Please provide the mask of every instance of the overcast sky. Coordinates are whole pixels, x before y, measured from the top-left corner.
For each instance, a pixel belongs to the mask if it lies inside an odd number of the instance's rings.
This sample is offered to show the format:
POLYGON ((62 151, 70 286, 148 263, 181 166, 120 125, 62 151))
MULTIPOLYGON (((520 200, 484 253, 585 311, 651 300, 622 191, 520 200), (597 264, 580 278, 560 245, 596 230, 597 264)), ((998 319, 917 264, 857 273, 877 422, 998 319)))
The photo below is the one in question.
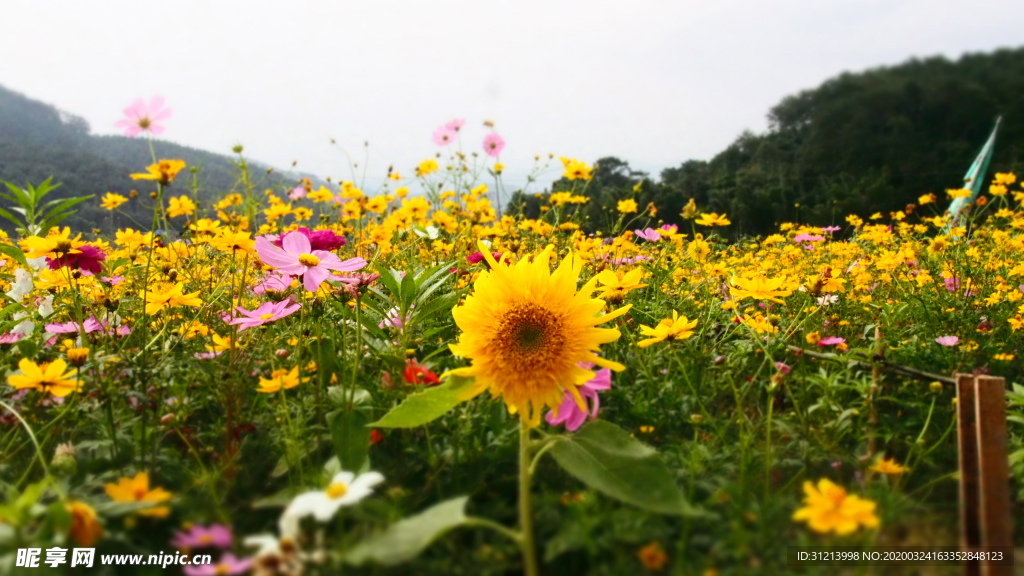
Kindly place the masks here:
POLYGON ((962 54, 1024 44, 1024 11, 1021 0, 682 0, 671 1, 529 0, 333 0, 174 0, 0 0, 0 84, 88 119, 95 133, 112 133, 123 108, 136 98, 162 94, 173 111, 165 138, 220 153, 241 142, 251 158, 286 168, 296 159, 299 168, 323 176, 350 178, 344 156, 329 139, 360 157, 364 140, 370 143, 370 176, 384 176, 390 163, 407 175, 416 163, 438 151, 430 136, 436 127, 453 118, 464 118, 463 149, 478 150, 489 119, 508 144, 502 156, 511 180, 521 182, 538 154, 566 155, 591 161, 612 154, 653 175, 690 158, 709 159, 744 130, 765 131, 767 110, 785 96, 814 86, 843 71, 897 64, 915 56, 962 54))

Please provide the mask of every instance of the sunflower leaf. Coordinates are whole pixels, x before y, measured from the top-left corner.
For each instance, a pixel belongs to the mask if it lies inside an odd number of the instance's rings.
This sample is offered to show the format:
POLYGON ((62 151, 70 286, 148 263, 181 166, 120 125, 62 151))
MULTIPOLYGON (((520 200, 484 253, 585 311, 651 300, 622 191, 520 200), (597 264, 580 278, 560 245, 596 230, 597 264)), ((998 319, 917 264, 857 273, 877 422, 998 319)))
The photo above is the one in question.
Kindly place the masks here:
POLYGON ((661 460, 653 448, 637 440, 613 424, 598 420, 589 423, 573 435, 560 437, 551 450, 551 454, 561 467, 587 485, 609 496, 649 511, 666 514, 689 515, 700 514, 685 499, 669 470, 661 460))
POLYGON ((372 561, 387 566, 394 565, 408 561, 414 558, 440 536, 466 522, 465 507, 469 497, 463 496, 439 503, 415 515, 404 519, 394 524, 384 532, 370 537, 356 544, 345 555, 346 562, 357 565, 372 561))
POLYGON ((474 383, 474 379, 449 376, 446 383, 409 396, 400 404, 387 413, 378 421, 367 425, 371 427, 390 428, 407 428, 419 426, 430 422, 440 417, 460 403, 459 394, 474 383))

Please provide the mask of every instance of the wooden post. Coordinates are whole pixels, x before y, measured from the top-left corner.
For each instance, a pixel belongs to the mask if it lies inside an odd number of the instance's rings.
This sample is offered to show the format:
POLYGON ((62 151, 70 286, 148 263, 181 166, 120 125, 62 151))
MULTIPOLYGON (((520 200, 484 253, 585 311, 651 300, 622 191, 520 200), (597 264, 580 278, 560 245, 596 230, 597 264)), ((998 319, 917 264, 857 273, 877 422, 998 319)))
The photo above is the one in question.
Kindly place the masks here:
MULTIPOLYGON (((957 374, 956 379, 959 461, 960 489, 960 546, 979 546, 981 542, 979 519, 979 508, 977 436, 974 377, 969 374, 957 374)), ((977 562, 966 562, 964 572, 965 576, 980 576, 980 567, 977 562)))
MULTIPOLYGON (((960 538, 961 546, 1003 546, 1012 547, 1012 525, 1006 426, 1005 382, 1002 378, 961 374, 956 376, 960 482, 961 517, 960 538)), ((1013 566, 991 566, 970 562, 964 565, 966 576, 1011 576, 1013 566)))
MULTIPOLYGON (((981 475, 979 489, 981 542, 983 546, 1013 546, 1010 486, 1010 475, 1008 459, 1006 420, 1005 382, 1003 378, 982 375, 975 378, 975 396, 978 454, 978 464, 981 475)), ((1012 575, 1012 566, 982 566, 982 576, 1012 575)))

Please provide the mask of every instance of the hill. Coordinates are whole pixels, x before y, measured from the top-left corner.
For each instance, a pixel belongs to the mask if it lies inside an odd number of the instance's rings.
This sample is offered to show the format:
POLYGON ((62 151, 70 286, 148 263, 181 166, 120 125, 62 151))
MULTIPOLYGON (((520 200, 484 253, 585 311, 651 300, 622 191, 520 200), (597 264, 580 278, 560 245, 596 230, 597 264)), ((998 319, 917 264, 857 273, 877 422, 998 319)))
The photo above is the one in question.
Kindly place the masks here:
MULTIPOLYGON (((108 191, 128 195, 131 190, 149 191, 140 182, 131 180, 129 174, 142 171, 153 161, 146 140, 119 136, 99 136, 91 134, 89 125, 84 119, 0 86, 0 180, 23 186, 27 183, 37 183, 50 176, 62 185, 51 196, 57 198, 93 194, 97 199, 79 205, 79 212, 64 223, 83 230, 95 228, 109 229, 115 226, 148 226, 151 217, 148 202, 132 202, 121 208, 122 214, 113 214, 99 207, 99 198, 108 191)), ((160 157, 183 159, 195 172, 181 175, 175 187, 186 188, 195 183, 202 197, 219 196, 240 186, 239 157, 231 157, 164 141, 155 141, 160 157)), ((284 176, 268 172, 268 166, 249 161, 249 171, 258 189, 291 187, 300 175, 284 176)), ((9 224, 0 220, 0 227, 9 224)))
MULTIPOLYGON (((765 134, 744 133, 711 160, 689 160, 661 172, 657 181, 629 167, 628 163, 612 156, 598 160, 586 193, 592 200, 586 207, 592 227, 608 229, 607 207, 633 195, 632 187, 644 180, 638 199, 641 208, 653 201, 664 221, 680 223, 679 211, 693 197, 702 211, 727 213, 733 224, 726 230, 732 235, 763 234, 775 229, 778 223, 792 221, 820 225, 842 224, 845 215, 899 211, 927 192, 939 195, 941 209, 944 190, 956 187, 990 133, 998 115, 1003 117, 989 173, 1024 170, 1024 47, 963 56, 955 62, 939 56, 856 73, 844 73, 815 88, 785 98, 768 112, 769 129, 765 134)), ((529 216, 539 214, 539 200, 519 195, 509 207, 515 212, 521 202, 529 216)), ((571 189, 573 183, 565 179, 554 184, 554 191, 571 189)))

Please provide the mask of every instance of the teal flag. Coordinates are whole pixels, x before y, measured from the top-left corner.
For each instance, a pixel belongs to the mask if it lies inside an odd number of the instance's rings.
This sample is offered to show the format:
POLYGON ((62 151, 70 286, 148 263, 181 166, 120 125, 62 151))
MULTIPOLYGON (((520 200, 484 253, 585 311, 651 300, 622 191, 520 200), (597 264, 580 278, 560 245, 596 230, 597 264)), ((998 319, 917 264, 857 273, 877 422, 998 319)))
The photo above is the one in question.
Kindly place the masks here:
POLYGON ((951 218, 946 227, 947 233, 953 226, 960 225, 962 218, 962 212, 966 205, 975 201, 980 193, 985 181, 985 177, 992 155, 997 131, 1002 117, 996 119, 995 125, 987 141, 965 175, 962 188, 971 190, 972 194, 968 197, 957 198, 952 201, 947 210, 951 218))

